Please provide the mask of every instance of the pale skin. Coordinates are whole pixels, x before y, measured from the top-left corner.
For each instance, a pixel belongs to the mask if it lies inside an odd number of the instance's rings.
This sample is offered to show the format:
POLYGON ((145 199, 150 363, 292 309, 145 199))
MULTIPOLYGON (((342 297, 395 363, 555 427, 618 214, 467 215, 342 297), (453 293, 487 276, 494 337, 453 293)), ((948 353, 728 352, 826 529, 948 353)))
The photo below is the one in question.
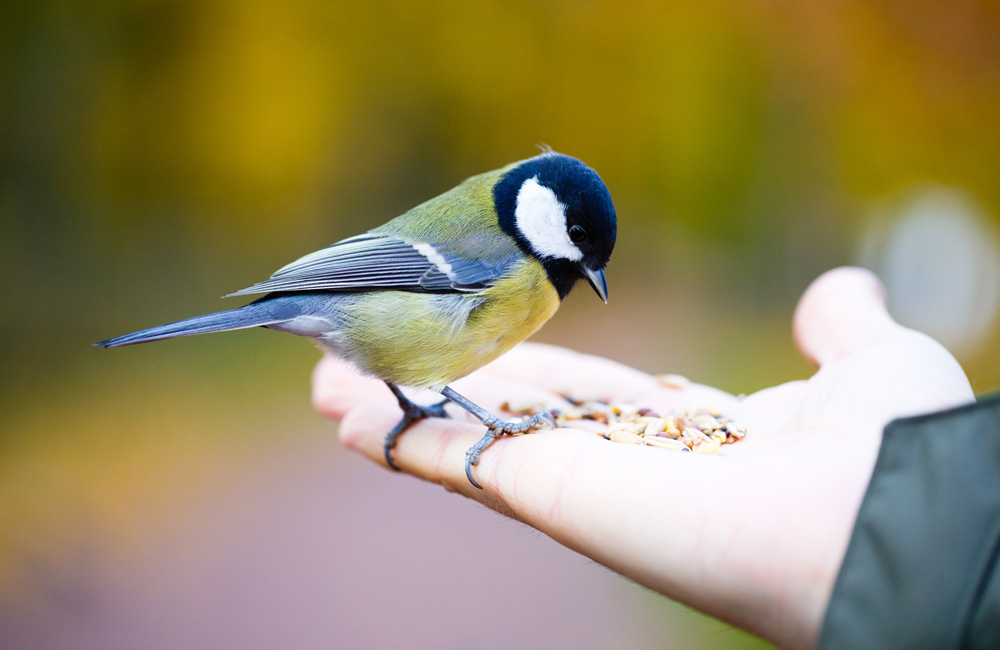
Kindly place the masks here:
MULTIPOLYGON (((495 412, 502 401, 559 403, 558 393, 584 398, 608 398, 660 410, 715 406, 747 428, 747 437, 715 457, 609 442, 587 432, 567 428, 500 439, 485 452, 474 473, 484 489, 471 487, 464 473, 465 451, 482 436, 483 426, 452 410, 455 420, 427 419, 413 426, 401 437, 393 455, 402 470, 455 491, 532 526, 565 545, 650 588, 788 648, 813 648, 877 454, 883 429, 891 419, 952 407, 975 399, 969 383, 957 361, 933 339, 895 323, 885 309, 883 288, 875 276, 861 269, 843 268, 828 272, 812 283, 799 302, 793 321, 795 341, 803 355, 819 367, 810 379, 789 382, 740 398, 697 383, 681 389, 661 385, 654 377, 608 360, 550 346, 526 343, 456 385, 457 390, 495 412)), ((401 416, 396 401, 381 382, 364 377, 335 359, 323 359, 314 373, 313 403, 322 414, 341 421, 341 442, 384 465, 383 437, 401 416)))

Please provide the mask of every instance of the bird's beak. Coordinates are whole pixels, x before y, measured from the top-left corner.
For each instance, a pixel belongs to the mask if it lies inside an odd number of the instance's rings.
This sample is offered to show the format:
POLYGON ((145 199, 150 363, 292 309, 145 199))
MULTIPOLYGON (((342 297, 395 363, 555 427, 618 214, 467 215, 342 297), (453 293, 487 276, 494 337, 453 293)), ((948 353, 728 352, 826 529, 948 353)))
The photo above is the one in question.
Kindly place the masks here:
POLYGON ((608 300, 608 292, 606 278, 602 269, 593 270, 583 265, 580 266, 581 271, 597 294, 603 301, 606 304, 608 300))

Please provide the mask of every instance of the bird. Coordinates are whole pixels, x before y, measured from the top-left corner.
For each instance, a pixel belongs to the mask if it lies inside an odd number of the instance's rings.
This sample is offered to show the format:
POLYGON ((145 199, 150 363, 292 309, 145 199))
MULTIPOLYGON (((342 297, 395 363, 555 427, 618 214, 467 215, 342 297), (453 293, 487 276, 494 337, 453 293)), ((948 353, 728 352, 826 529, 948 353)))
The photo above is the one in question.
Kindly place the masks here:
POLYGON ((385 436, 384 453, 388 467, 399 470, 391 454, 400 435, 412 424, 427 417, 449 417, 443 406, 452 401, 486 425, 487 432, 466 454, 465 473, 472 486, 482 489, 472 473, 483 452, 497 437, 556 426, 552 413, 543 410, 527 419, 505 421, 452 389, 449 384, 495 359, 535 332, 552 317, 578 280, 585 279, 606 305, 608 294, 605 272, 616 240, 617 216, 609 190, 598 174, 579 159, 547 149, 538 155, 470 178, 450 190, 369 231, 310 253, 277 270, 270 278, 224 297, 265 294, 242 307, 198 316, 101 341, 94 346, 110 348, 191 335, 259 327, 312 338, 323 351, 352 362, 361 372, 384 381, 400 405, 404 416, 385 436), (425 388, 442 394, 443 401, 420 406, 404 394, 400 387, 425 388))

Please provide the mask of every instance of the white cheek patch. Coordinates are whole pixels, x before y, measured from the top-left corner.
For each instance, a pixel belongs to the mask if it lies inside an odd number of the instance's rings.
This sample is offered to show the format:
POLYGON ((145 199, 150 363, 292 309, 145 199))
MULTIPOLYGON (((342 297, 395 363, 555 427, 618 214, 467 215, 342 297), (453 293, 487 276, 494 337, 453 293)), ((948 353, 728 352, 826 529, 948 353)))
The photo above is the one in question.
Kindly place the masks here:
POLYGON ((551 189, 542 186, 534 176, 523 182, 516 197, 515 220, 516 226, 535 252, 541 257, 551 257, 579 261, 584 255, 569 239, 564 206, 560 203, 551 189))

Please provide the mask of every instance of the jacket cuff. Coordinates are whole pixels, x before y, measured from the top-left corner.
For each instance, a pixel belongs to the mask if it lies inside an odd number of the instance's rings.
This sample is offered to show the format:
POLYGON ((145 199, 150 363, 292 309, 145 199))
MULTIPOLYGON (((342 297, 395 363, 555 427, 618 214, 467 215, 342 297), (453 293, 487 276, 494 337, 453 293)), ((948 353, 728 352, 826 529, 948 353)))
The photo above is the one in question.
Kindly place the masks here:
POLYGON ((875 468, 864 499, 830 601, 818 644, 821 649, 985 647, 971 640, 1000 635, 996 628, 996 595, 1000 593, 1000 572, 997 565, 1000 548, 1000 394, 973 404, 938 413, 893 421, 886 427, 875 468))

